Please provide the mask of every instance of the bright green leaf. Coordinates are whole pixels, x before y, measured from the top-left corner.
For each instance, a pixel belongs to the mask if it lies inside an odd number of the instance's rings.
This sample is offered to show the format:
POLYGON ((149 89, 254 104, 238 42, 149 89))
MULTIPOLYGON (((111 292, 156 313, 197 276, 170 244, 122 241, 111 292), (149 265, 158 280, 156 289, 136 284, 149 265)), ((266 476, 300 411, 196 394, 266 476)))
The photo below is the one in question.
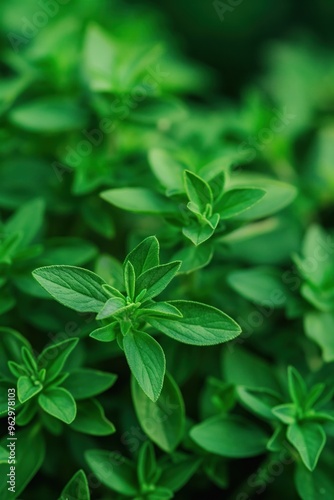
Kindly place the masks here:
POLYGON ((304 422, 289 425, 287 433, 287 437, 290 442, 298 451, 306 467, 311 471, 315 469, 320 455, 326 443, 326 435, 322 427, 318 423, 304 422))
POLYGON ((130 187, 126 188, 118 188, 102 192, 100 196, 106 201, 119 208, 132 212, 136 212, 146 214, 172 214, 176 212, 174 205, 167 199, 161 195, 147 188, 133 188, 130 187))
POLYGON ((63 490, 59 499, 60 500, 70 500, 74 499, 79 500, 90 500, 90 492, 88 482, 85 474, 83 470, 79 470, 71 479, 67 484, 63 490))
POLYGON ((62 385, 66 389, 70 392, 76 401, 83 399, 90 398, 99 394, 107 390, 115 383, 117 376, 111 373, 104 372, 88 368, 78 368, 80 369, 73 370, 62 385))
POLYGON ((136 495, 138 488, 135 466, 128 460, 122 456, 117 452, 113 453, 105 450, 90 450, 85 453, 86 460, 91 470, 102 483, 110 489, 126 496, 134 498, 136 495))
POLYGON ((77 403, 77 412, 75 418, 70 425, 71 428, 79 432, 90 435, 97 436, 106 436, 115 432, 115 426, 106 418, 103 407, 96 399, 91 398, 77 403))
POLYGON ((66 306, 80 312, 99 312, 105 302, 109 297, 107 293, 103 290, 102 286, 105 282, 98 276, 94 273, 84 269, 71 266, 48 266, 36 269, 33 273, 34 277, 46 291, 50 293, 54 299, 66 306))
POLYGON ((76 405, 75 401, 70 393, 66 390, 62 388, 54 387, 46 390, 41 394, 39 395, 38 400, 40 406, 45 412, 67 424, 72 423, 76 416, 76 405))
POLYGON ((196 443, 207 451, 222 456, 233 458, 243 458, 255 456, 263 453, 266 449, 267 435, 260 427, 241 417, 229 415, 227 416, 215 416, 193 427, 190 432, 190 436, 196 443))
POLYGON ((136 277, 139 277, 143 273, 148 270, 159 265, 159 251, 160 249, 158 240, 155 236, 151 236, 145 239, 130 252, 127 256, 124 262, 124 267, 128 261, 130 261, 134 269, 136 277))
POLYGON ((165 372, 165 367, 166 363, 164 353, 161 347, 155 339, 146 333, 139 331, 130 331, 123 340, 124 351, 132 373, 136 379, 139 385, 148 397, 153 401, 157 400, 161 392, 163 384, 165 372))
POLYGON ((185 170, 184 175, 186 192, 190 201, 196 205, 202 214, 205 212, 207 205, 212 205, 213 197, 211 189, 209 185, 202 179, 197 175, 190 171, 185 170))
POLYGON ((181 264, 182 263, 177 261, 166 264, 157 266, 146 271, 136 280, 136 284, 135 295, 137 296, 142 290, 146 289, 145 299, 151 299, 158 295, 167 287, 170 282, 175 276, 179 269, 181 264))
POLYGON ((235 189, 225 192, 218 205, 219 206, 215 206, 215 211, 218 211, 220 213, 221 219, 228 219, 244 213, 255 205, 266 195, 266 191, 262 189, 257 189, 235 189))
POLYGON ((211 306, 191 301, 176 300, 169 302, 181 312, 183 318, 149 318, 149 322, 153 327, 174 339, 187 344, 198 345, 213 345, 229 341, 238 336, 241 331, 239 325, 230 317, 221 311, 211 306))

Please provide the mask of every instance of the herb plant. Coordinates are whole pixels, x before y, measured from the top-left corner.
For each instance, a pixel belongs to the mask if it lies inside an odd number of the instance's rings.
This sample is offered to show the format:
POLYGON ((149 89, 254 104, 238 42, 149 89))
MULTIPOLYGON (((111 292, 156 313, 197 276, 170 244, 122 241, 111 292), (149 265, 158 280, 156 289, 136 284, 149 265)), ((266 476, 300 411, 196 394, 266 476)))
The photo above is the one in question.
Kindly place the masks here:
POLYGON ((161 265, 159 259, 159 243, 155 237, 148 237, 126 256, 123 266, 123 283, 122 292, 104 282, 102 278, 87 270, 70 266, 50 266, 37 269, 32 273, 37 281, 59 302, 80 312, 97 312, 96 318, 105 324, 92 332, 90 336, 99 341, 106 342, 116 340, 120 348, 124 352, 131 371, 142 389, 152 401, 156 401, 161 393, 166 368, 165 355, 159 343, 144 330, 147 324, 157 331, 165 334, 178 341, 193 345, 214 345, 231 340, 239 334, 241 329, 229 316, 215 308, 198 302, 179 300, 158 302, 152 299, 161 294, 179 270, 181 262, 177 261, 161 265))

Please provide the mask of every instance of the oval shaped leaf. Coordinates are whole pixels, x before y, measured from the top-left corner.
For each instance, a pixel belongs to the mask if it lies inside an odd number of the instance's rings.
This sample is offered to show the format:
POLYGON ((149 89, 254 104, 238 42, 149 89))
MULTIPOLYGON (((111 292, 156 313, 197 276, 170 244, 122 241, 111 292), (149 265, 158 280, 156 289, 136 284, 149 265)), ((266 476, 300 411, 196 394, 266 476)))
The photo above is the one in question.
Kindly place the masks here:
POLYGON ((70 500, 74 499, 79 500, 90 500, 90 494, 88 482, 85 474, 83 470, 79 470, 71 479, 67 484, 63 490, 59 500, 70 500))
POLYGON ((165 367, 166 363, 164 353, 160 345, 154 338, 144 332, 138 331, 130 332, 123 338, 123 345, 125 354, 131 371, 138 383, 145 393, 152 401, 156 401, 161 393, 165 372, 165 367))
POLYGON ((168 214, 175 213, 176 209, 173 204, 168 201, 165 197, 147 188, 130 188, 120 188, 108 190, 101 193, 100 196, 106 201, 117 207, 128 211, 149 214, 168 214))
POLYGON ((109 298, 108 294, 102 287, 104 280, 91 271, 73 266, 47 266, 36 269, 33 273, 33 276, 48 293, 59 302, 70 308, 80 312, 99 312, 109 298))
POLYGON ((220 201, 218 206, 215 207, 215 210, 219 212, 222 219, 226 219, 237 216, 248 210, 255 205, 266 195, 266 191, 262 189, 254 189, 250 188, 248 189, 233 189, 225 193, 220 201))
POLYGON ((62 385, 66 389, 71 393, 75 400, 87 399, 97 395, 109 389, 115 382, 117 378, 117 375, 88 368, 80 368, 71 372, 69 376, 62 385))
POLYGON ((196 443, 207 451, 222 456, 233 458, 242 458, 255 456, 265 452, 268 439, 267 435, 261 428, 245 419, 237 416, 229 415, 227 416, 216 416, 207 420, 192 428, 190 435, 196 443))
POLYGON ((136 471, 135 466, 130 461, 119 455, 119 452, 114 453, 104 450, 90 450, 85 453, 85 458, 89 466, 93 472, 102 483, 110 489, 126 496, 134 497, 136 495, 138 487, 136 471))
POLYGON ((87 434, 97 436, 104 436, 109 435, 115 432, 115 427, 106 417, 102 405, 95 399, 88 399, 77 403, 77 413, 74 421, 70 425, 73 430, 87 434))
POLYGON ((66 390, 62 388, 54 387, 47 390, 38 396, 38 400, 39 404, 44 411, 54 417, 62 421, 67 424, 72 423, 76 416, 76 404, 74 399, 72 395, 66 390))
POLYGON ((146 291, 144 298, 149 299, 153 298, 158 295, 167 287, 170 282, 175 276, 179 269, 181 265, 181 261, 173 262, 155 267, 150 269, 145 272, 136 280, 136 284, 135 295, 137 296, 141 291, 145 289, 146 291))
POLYGON ((287 437, 290 442, 298 451, 306 467, 312 472, 315 468, 322 450, 326 442, 326 435, 321 425, 313 422, 303 422, 290 425, 287 432, 287 437))
POLYGON ((149 318, 148 321, 153 327, 178 341, 188 344, 197 345, 214 345, 232 340, 240 334, 241 330, 240 326, 231 318, 221 311, 211 306, 195 302, 179 300, 169 302, 178 309, 182 315, 182 318, 149 318))
POLYGON ((185 410, 182 395, 178 386, 170 374, 166 373, 163 386, 160 396, 157 401, 153 402, 143 391, 133 377, 131 386, 133 402, 140 425, 149 438, 163 450, 170 453, 177 447, 183 437, 185 422, 185 410))

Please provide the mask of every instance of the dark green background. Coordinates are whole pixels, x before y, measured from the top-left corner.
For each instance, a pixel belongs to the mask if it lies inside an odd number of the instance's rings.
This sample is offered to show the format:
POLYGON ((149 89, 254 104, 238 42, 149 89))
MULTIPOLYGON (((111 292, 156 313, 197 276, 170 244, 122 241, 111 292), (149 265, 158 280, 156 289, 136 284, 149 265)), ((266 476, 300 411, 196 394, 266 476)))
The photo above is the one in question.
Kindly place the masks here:
MULTIPOLYGON (((221 87, 224 93, 234 97, 240 94, 242 88, 252 80, 265 65, 265 55, 268 42, 284 39, 302 39, 307 38, 323 44, 333 46, 334 42, 333 17, 334 13, 334 4, 329 0, 309 1, 288 0, 272 1, 264 0, 244 0, 230 12, 226 12, 224 21, 221 21, 212 1, 194 0, 161 0, 158 4, 152 0, 134 0, 137 5, 151 5, 155 9, 159 9, 167 16, 170 27, 174 36, 181 41, 183 48, 189 56, 199 60, 217 71, 221 87)), ((222 0, 222 4, 230 5, 228 1, 222 0)))

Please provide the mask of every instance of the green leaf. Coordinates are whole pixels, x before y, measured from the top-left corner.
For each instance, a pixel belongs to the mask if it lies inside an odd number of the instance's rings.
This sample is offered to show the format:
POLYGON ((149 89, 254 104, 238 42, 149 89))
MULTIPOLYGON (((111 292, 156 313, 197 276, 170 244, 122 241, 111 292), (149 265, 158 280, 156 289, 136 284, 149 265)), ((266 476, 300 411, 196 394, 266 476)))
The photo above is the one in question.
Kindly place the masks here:
POLYGON ((295 485, 298 493, 302 500, 317 500, 321 499, 326 500, 334 497, 334 485, 332 477, 332 470, 321 469, 319 465, 313 472, 309 471, 306 467, 299 463, 295 472, 295 485))
POLYGON ((164 379, 166 362, 163 350, 156 340, 146 333, 139 331, 130 331, 123 340, 124 351, 130 368, 139 385, 148 397, 153 401, 157 400, 161 392, 164 379))
POLYGON ((260 189, 251 188, 249 189, 235 189, 225 192, 222 198, 217 206, 215 206, 215 211, 218 211, 220 213, 221 219, 228 219, 239 215, 243 213, 251 208, 259 202, 266 194, 266 190, 260 189))
POLYGON ((22 347, 21 352, 21 354, 24 365, 28 371, 29 372, 33 373, 37 371, 37 364, 34 356, 31 352, 29 348, 25 347, 22 347))
POLYGON ((288 298, 288 291, 282 280, 282 275, 276 269, 267 267, 255 267, 255 268, 233 271, 227 275, 227 280, 231 288, 247 299, 259 305, 268 305, 268 307, 279 308, 284 307, 288 298))
MULTIPOLYGON (((125 299, 124 295, 118 290, 112 286, 108 284, 103 284, 102 287, 111 297, 112 298, 125 299)), ((120 264, 120 276, 122 284, 120 286, 121 289, 124 290, 123 268, 120 264)))
POLYGON ((294 423, 288 427, 287 437, 290 442, 298 451, 306 467, 311 471, 315 469, 320 455, 326 443, 326 435, 320 424, 308 422, 303 422, 299 423, 294 423))
POLYGON ((148 270, 159 265, 159 242, 155 236, 151 236, 145 239, 130 252, 127 256, 124 262, 124 267, 128 261, 130 261, 134 269, 136 277, 138 277, 143 273, 148 270))
POLYGON ((136 277, 134 268, 130 261, 127 261, 124 267, 124 281, 126 292, 128 296, 131 300, 134 300, 135 296, 136 277))
POLYGON ((102 254, 97 258, 95 268, 95 272, 109 285, 103 285, 103 288, 107 288, 111 287, 115 293, 118 292, 118 296, 121 296, 119 290, 124 291, 123 268, 121 263, 116 259, 108 255, 102 254))
POLYGON ((142 445, 139 451, 137 467, 138 479, 139 484, 143 487, 147 485, 155 482, 157 471, 157 464, 154 449, 154 447, 150 441, 145 441, 142 445))
POLYGON ((116 42, 108 33, 95 23, 91 22, 88 26, 84 41, 83 56, 83 64, 85 77, 87 78, 89 86, 93 91, 101 92, 107 92, 116 90, 115 80, 116 76, 117 46, 116 42), (96 54, 100 54, 97 59, 96 54))
POLYGON ((97 320, 103 320, 109 318, 114 315, 114 313, 122 309, 126 306, 126 302, 125 298, 111 297, 113 298, 109 298, 100 311, 96 317, 97 320))
POLYGON ((21 233, 20 246, 24 247, 30 244, 34 239, 36 237, 42 226, 43 222, 45 207, 45 202, 39 198, 24 204, 20 209, 16 211, 14 215, 8 219, 3 229, 9 234, 14 233, 21 233))
POLYGON ((211 418, 197 425, 191 429, 190 434, 191 438, 200 446, 207 451, 222 456, 233 458, 243 458, 255 456, 263 453, 266 449, 266 445, 268 437, 262 428, 241 417, 230 415, 224 416, 220 415, 211 418))
POLYGON ((106 436, 115 432, 115 426, 106 418, 103 407, 97 400, 93 398, 77 402, 77 411, 75 419, 70 425, 71 428, 81 433, 97 436, 106 436))
POLYGON ((181 164, 174 159, 170 153, 164 150, 160 149, 154 149, 149 152, 149 163, 152 170, 154 174, 159 181, 164 187, 170 191, 177 192, 183 192, 184 189, 183 184, 183 168, 181 164))
POLYGON ((43 385, 38 381, 37 380, 35 384, 30 377, 26 376, 22 376, 18 379, 17 386, 17 390, 18 398, 21 403, 24 403, 33 397, 37 394, 43 389, 43 385))
POLYGON ((323 358, 327 363, 334 362, 334 337, 333 333, 334 329, 334 313, 312 312, 314 311, 306 313, 304 320, 304 326, 306 335, 319 345, 322 351, 323 358))
POLYGON ((197 223, 183 228, 182 232, 194 245, 198 246, 206 241, 213 235, 218 224, 220 218, 219 214, 214 214, 211 218, 204 223, 197 223))
POLYGON ((83 108, 74 102, 73 98, 64 98, 60 96, 47 96, 24 102, 12 110, 9 115, 10 122, 15 125, 26 130, 40 134, 65 132, 84 127, 86 120, 86 113, 83 108))
POLYGON ((271 420, 276 419, 272 412, 272 407, 279 405, 281 401, 279 395, 275 392, 269 389, 263 389, 259 388, 257 389, 240 386, 237 389, 237 393, 241 402, 248 410, 265 419, 271 420))
POLYGON ((54 387, 46 390, 41 394, 39 395, 38 400, 40 406, 45 412, 54 417, 62 421, 67 424, 72 423, 76 416, 76 405, 75 401, 70 393, 66 390, 62 388, 54 387))
POLYGON ((267 443, 267 449, 272 452, 280 452, 284 446, 286 438, 286 427, 283 425, 277 426, 274 432, 270 438, 267 443))
POLYGON ((18 378, 23 375, 26 375, 27 373, 27 369, 23 366, 13 361, 8 361, 8 367, 11 373, 17 378, 18 378))
POLYGON ((311 409, 318 401, 324 392, 327 386, 323 383, 319 383, 312 387, 312 388, 307 395, 304 404, 305 409, 311 409))
MULTIPOLYGON (((15 466, 16 470, 15 493, 8 491, 8 484, 4 480, 0 482, 0 498, 3 500, 13 500, 13 498, 19 498, 29 483, 43 464, 45 455, 45 443, 44 438, 41 432, 40 426, 29 426, 28 428, 18 431, 16 435, 17 439, 16 443, 18 443, 15 450, 16 456, 15 466)), ((6 463, 0 463, 0 477, 5 478, 9 471, 9 465, 6 459, 6 463)), ((9 454, 7 435, 0 441, 0 445, 6 449, 9 454)))
POLYGON ((99 312, 105 302, 109 297, 102 287, 105 282, 93 272, 84 269, 71 266, 48 266, 36 269, 33 273, 33 276, 50 295, 59 302, 64 305, 79 312, 99 312))
POLYGON ((281 210, 290 204, 297 197, 297 189, 292 185, 273 179, 263 177, 257 174, 240 174, 232 179, 228 189, 241 188, 263 190, 266 192, 266 196, 258 203, 240 215, 240 219, 245 220, 252 220, 270 216, 281 210))
POLYGON ((10 328, 4 327, 0 327, 0 374, 6 377, 12 378, 12 375, 9 369, 7 364, 9 359, 21 365, 22 361, 21 352, 22 347, 25 347, 32 351, 29 341, 18 332, 10 328))
POLYGON ((91 243, 80 238, 68 237, 64 238, 56 238, 48 239, 45 246, 45 250, 40 260, 43 265, 63 265, 80 266, 92 260, 97 254, 97 247, 91 243))
POLYGON ((139 423, 149 438, 163 450, 170 454, 176 448, 183 438, 185 427, 185 410, 182 395, 178 386, 170 374, 166 372, 161 393, 157 401, 153 402, 142 390, 133 377, 131 386, 133 402, 139 423))
POLYGON ((149 322, 153 327, 174 339, 187 344, 198 345, 214 345, 231 340, 239 335, 241 329, 235 321, 223 312, 211 306, 195 302, 180 300, 168 302, 178 309, 182 313, 182 318, 149 318, 149 322))
POLYGON ((297 416, 297 409, 295 405, 291 403, 285 403, 287 404, 282 404, 274 407, 273 409, 272 407, 272 412, 274 415, 276 417, 282 422, 286 424, 292 424, 296 422, 297 416))
POLYGON ((218 202, 222 197, 224 194, 224 189, 225 185, 226 175, 225 171, 219 171, 214 177, 210 178, 209 183, 209 185, 213 194, 213 196, 214 204, 218 202))
POLYGON ((102 483, 112 490, 126 496, 134 498, 137 494, 138 488, 136 469, 132 462, 131 462, 122 456, 117 452, 110 452, 103 450, 90 450, 85 452, 85 458, 91 470, 102 483))
POLYGON ((185 273, 187 274, 204 267, 209 264, 213 256, 213 246, 211 243, 205 244, 207 245, 202 244, 198 246, 192 245, 190 247, 186 247, 174 254, 173 259, 181 261, 182 263, 179 273, 185 273))
POLYGON ((181 455, 180 457, 176 457, 173 455, 170 462, 166 464, 164 464, 163 469, 157 483, 159 486, 163 486, 168 488, 175 492, 182 488, 190 479, 197 470, 201 464, 201 460, 194 456, 181 455))
POLYGON ((288 368, 288 383, 289 393, 293 402, 294 402, 296 406, 303 407, 306 399, 307 391, 307 387, 303 379, 298 371, 294 367, 290 366, 288 368))
POLYGON ((57 376, 63 369, 66 362, 69 356, 78 344, 79 338, 71 338, 50 346, 44 349, 38 358, 38 365, 39 369, 44 368, 46 369, 46 380, 49 382, 54 380, 57 376))
POLYGON ((140 275, 136 282, 135 296, 137 296, 142 290, 146 290, 145 296, 145 300, 153 298, 161 293, 168 285, 176 275, 181 265, 181 262, 177 261, 166 264, 157 266, 146 271, 140 275))
POLYGON ((136 317, 145 316, 156 316, 161 317, 159 316, 168 317, 182 317, 182 315, 178 309, 167 302, 151 302, 145 305, 145 307, 141 307, 136 316, 136 317))
POLYGON ((3 267, 10 266, 12 263, 13 257, 18 248, 23 237, 23 233, 22 232, 18 233, 10 234, 4 237, 0 245, 0 262, 3 267))
POLYGON ((254 354, 239 346, 234 346, 230 350, 228 345, 227 348, 222 351, 222 374, 224 378, 227 381, 236 385, 245 386, 256 390, 262 388, 266 388, 271 389, 276 392, 280 393, 280 386, 277 381, 273 367, 261 357, 254 354))
POLYGON ((116 322, 114 322, 97 329, 91 332, 89 336, 95 339, 96 340, 103 342, 110 342, 115 340, 117 335, 116 326, 119 324, 116 322))
POLYGON ((115 382, 117 378, 117 375, 88 368, 80 368, 71 372, 69 376, 62 385, 66 389, 70 392, 76 401, 83 399, 90 398, 99 394, 109 389, 115 382))
POLYGON ((328 242, 329 235, 319 226, 315 224, 312 224, 307 231, 303 241, 302 252, 305 259, 301 259, 295 255, 295 262, 302 276, 313 285, 316 287, 322 288, 328 282, 328 278, 331 274, 333 264, 330 258, 331 252, 328 242), (316 269, 309 266, 309 262, 315 258, 316 260, 316 269), (319 257, 319 249, 323 249, 319 257))
POLYGON ((329 422, 334 422, 334 411, 332 410, 326 411, 322 411, 310 410, 303 415, 303 420, 313 421, 316 422, 324 424, 324 423, 329 422))
POLYGON ((209 185, 202 179, 197 175, 191 172, 192 171, 185 170, 184 175, 185 184, 186 192, 190 201, 194 204, 203 215, 206 211, 207 205, 211 206, 213 201, 213 197, 211 189, 209 185))
MULTIPOLYGON (((301 295, 310 303, 317 309, 323 312, 333 312, 334 288, 332 285, 330 288, 321 288, 310 283, 304 283, 301 287, 301 295)), ((308 265, 307 262, 306 260, 306 265, 308 265)))
POLYGON ((156 487, 152 493, 148 493, 147 498, 147 500, 169 500, 173 498, 174 496, 172 491, 167 488, 157 487, 156 487))
POLYGON ((58 500, 90 500, 90 492, 88 482, 85 474, 83 470, 79 470, 71 479, 67 484, 63 490, 58 500))
POLYGON ((122 188, 112 189, 103 192, 99 195, 106 201, 117 207, 127 211, 148 214, 173 214, 177 211, 174 205, 167 199, 163 196, 147 188, 122 188))

